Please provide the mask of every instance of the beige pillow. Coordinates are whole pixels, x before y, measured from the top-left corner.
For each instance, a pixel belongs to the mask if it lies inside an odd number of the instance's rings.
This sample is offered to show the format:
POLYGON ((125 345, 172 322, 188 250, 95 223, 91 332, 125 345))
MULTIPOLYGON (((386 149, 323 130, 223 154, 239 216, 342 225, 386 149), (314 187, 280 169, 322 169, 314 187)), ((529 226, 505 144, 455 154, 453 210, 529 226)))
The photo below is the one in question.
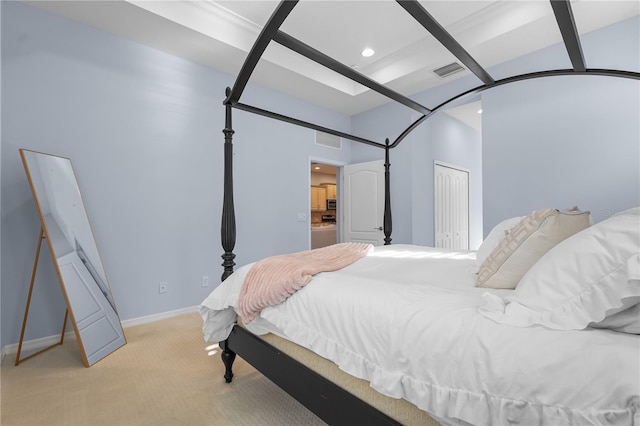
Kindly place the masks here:
POLYGON ((478 249, 476 255, 476 265, 472 272, 478 273, 480 266, 484 261, 507 235, 515 225, 517 225, 526 216, 522 216, 505 219, 493 228, 485 240, 481 244, 478 249))
POLYGON ((514 289, 524 275, 546 252, 560 242, 579 231, 586 228, 590 225, 590 212, 582 212, 575 208, 562 211, 548 208, 534 212, 519 222, 482 263, 478 272, 477 287, 509 289, 514 289))

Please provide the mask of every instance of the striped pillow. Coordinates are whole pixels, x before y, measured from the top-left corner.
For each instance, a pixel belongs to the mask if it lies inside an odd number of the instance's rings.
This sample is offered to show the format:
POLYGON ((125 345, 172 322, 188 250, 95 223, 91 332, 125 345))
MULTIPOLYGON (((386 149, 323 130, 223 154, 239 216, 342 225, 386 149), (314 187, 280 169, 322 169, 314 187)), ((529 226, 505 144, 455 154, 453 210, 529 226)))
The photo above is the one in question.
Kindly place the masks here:
POLYGON ((477 287, 509 289, 514 289, 524 275, 546 252, 560 242, 579 231, 586 228, 590 225, 590 212, 580 212, 577 208, 562 211, 549 208, 535 211, 518 223, 482 263, 478 272, 477 287))

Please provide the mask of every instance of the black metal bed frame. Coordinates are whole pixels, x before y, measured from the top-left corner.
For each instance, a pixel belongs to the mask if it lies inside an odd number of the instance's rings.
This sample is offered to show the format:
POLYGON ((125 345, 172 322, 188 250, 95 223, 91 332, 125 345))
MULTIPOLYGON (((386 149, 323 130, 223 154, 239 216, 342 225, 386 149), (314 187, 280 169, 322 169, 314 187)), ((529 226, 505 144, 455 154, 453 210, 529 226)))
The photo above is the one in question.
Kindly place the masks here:
MULTIPOLYGON (((570 0, 549 0, 573 68, 534 72, 496 80, 439 24, 417 0, 396 0, 412 17, 430 33, 484 84, 452 97, 431 109, 372 80, 360 73, 280 30, 281 26, 299 0, 282 0, 262 30, 248 55, 232 88, 226 88, 225 95, 224 185, 221 233, 223 268, 222 281, 234 272, 236 231, 233 195, 233 139, 232 108, 271 118, 372 146, 385 149, 385 190, 384 225, 385 245, 391 244, 392 221, 390 197, 390 171, 389 150, 394 148, 418 126, 435 113, 454 101, 475 95, 487 89, 519 81, 537 78, 570 75, 592 75, 627 78, 640 80, 640 73, 620 70, 587 68, 571 7, 570 0), (364 86, 422 114, 391 143, 388 138, 382 143, 242 103, 240 99, 250 77, 271 40, 364 86)), ((238 354, 321 418, 330 424, 399 424, 331 382, 303 366, 277 349, 236 325, 227 340, 220 342, 225 370, 225 382, 232 382, 232 363, 238 354)))

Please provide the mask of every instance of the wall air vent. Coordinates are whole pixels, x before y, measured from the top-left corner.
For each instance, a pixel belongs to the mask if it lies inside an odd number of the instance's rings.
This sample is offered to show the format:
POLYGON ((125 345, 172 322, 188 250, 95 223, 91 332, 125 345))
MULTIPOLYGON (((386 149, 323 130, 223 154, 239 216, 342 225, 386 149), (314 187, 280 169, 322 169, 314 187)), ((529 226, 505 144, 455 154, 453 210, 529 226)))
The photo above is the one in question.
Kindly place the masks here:
POLYGON ((316 131, 316 139, 315 143, 318 145, 322 145, 328 147, 336 149, 342 149, 341 141, 340 137, 325 133, 316 131))
POLYGON ((451 75, 460 71, 464 70, 465 68, 455 61, 454 63, 449 64, 439 68, 432 70, 432 72, 440 78, 445 78, 451 75))

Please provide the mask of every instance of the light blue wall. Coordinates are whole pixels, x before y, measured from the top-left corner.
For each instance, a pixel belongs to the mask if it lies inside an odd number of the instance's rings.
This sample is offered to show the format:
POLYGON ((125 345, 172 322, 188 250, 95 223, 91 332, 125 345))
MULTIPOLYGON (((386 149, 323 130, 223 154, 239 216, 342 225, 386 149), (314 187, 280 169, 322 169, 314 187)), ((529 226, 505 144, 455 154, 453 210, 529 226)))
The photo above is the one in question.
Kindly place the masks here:
POLYGON ((640 82, 630 80, 588 76, 532 80, 495 89, 483 95, 484 214, 485 232, 504 218, 521 215, 546 207, 563 208, 575 206, 591 211, 594 223, 603 219, 613 212, 640 204, 640 82))
MULTIPOLYGON (((393 242, 433 245, 433 161, 438 160, 469 168, 471 181, 470 220, 470 247, 475 248, 496 223, 507 217, 524 214, 549 206, 561 208, 575 205, 591 210, 595 222, 618 210, 639 204, 640 94, 638 81, 628 79, 577 76, 545 78, 506 85, 482 92, 483 120, 482 135, 442 113, 437 113, 417 128, 396 148, 391 151, 392 177, 393 242)), ((588 66, 640 72, 640 18, 636 17, 585 35, 581 39, 588 66)), ((384 106, 353 116, 353 133, 379 139, 389 136, 392 140, 419 115, 397 104, 384 106)), ((566 68, 570 66, 564 45, 557 44, 489 69, 490 74, 497 78, 550 68, 566 68)), ((428 107, 434 107, 454 95, 480 85, 473 76, 462 78, 412 97, 428 107)), ((382 150, 353 145, 352 161, 357 162, 382 158, 382 150)))
MULTIPOLYGON (((2 148, 1 177, 2 191, 1 254, 1 346, 17 343, 40 225, 17 149, 24 147, 71 158, 121 318, 125 320, 196 305, 218 284, 221 273, 220 220, 221 215, 223 166, 224 88, 233 83, 233 77, 17 2, 2 2, 2 148), (168 294, 158 295, 159 281, 168 282, 168 294), (210 276, 211 287, 201 288, 201 276, 210 276)), ((267 255, 308 249, 309 224, 297 221, 297 213, 309 211, 309 155, 347 163, 351 155, 348 142, 342 151, 314 145, 314 132, 235 110, 235 180, 238 233, 236 259, 239 266, 267 255)), ((65 308, 46 247, 40 261, 26 340, 58 334, 65 308)), ((351 118, 251 84, 242 101, 270 104, 281 112, 349 132, 351 118)))
MULTIPOLYGON (((469 170, 469 249, 477 249, 483 240, 482 229, 482 208, 483 204, 482 195, 482 135, 479 131, 461 123, 445 113, 438 113, 437 118, 428 124, 428 140, 434 141, 431 153, 433 159, 460 167, 469 170)), ((428 214, 416 222, 418 226, 424 226, 424 217, 428 219, 426 223, 433 223, 433 210, 432 206, 434 197, 433 190, 433 168, 430 170, 429 191, 423 199, 425 203, 419 209, 428 214)), ((434 238, 432 225, 428 228, 416 233, 418 227, 414 227, 414 241, 419 244, 430 245, 434 238)))
MULTIPOLYGON (((391 191, 393 219, 393 232, 392 237, 394 243, 407 243, 434 246, 434 219, 433 214, 434 182, 434 161, 440 161, 466 169, 470 171, 470 248, 475 249, 482 241, 482 189, 481 136, 480 132, 440 111, 415 130, 395 148, 390 151, 391 191)), ((413 113, 407 113, 388 105, 353 117, 354 134, 370 133, 376 125, 380 127, 380 132, 384 132, 383 128, 391 119, 393 124, 402 123, 402 131, 420 116, 413 113)), ((361 162, 384 158, 384 150, 354 144, 352 148, 352 162, 361 162)), ((401 131, 398 131, 389 138, 393 141, 401 131)))
MULTIPOLYGON (((411 177, 411 168, 406 165, 411 163, 411 143, 406 141, 390 151, 391 194, 393 221, 392 243, 410 243, 412 239, 411 232, 411 188, 413 184, 411 177)), ((407 127, 411 124, 411 110, 392 104, 389 104, 352 117, 352 128, 354 134, 384 143, 385 138, 389 138, 391 142, 407 127)), ((384 160, 385 153, 384 149, 353 143, 352 148, 352 163, 357 163, 378 160, 384 160)), ((409 137, 413 137, 413 133, 409 137)))
MULTIPOLYGON (((2 175, 2 151, 1 147, 2 139, 2 102, 0 102, 0 178, 2 175)), ((0 344, 0 348, 2 348, 2 291, 0 291, 0 344)), ((0 54, 0 101, 2 98, 2 54, 0 54)), ((0 2, 0 43, 2 42, 1 38, 2 34, 2 16, 3 2, 0 2)), ((0 219, 4 214, 4 210, 2 210, 2 199, 0 196, 0 219)), ((0 241, 2 241, 2 226, 0 221, 0 241)), ((2 273, 0 273, 0 290, 2 289, 2 273)), ((2 244, 0 244, 0 261, 2 258, 2 244)), ((1 262, 0 267, 1 269, 1 262)), ((1 50, 1 44, 0 47, 1 50)))
MULTIPOLYGON (((1 240, 0 345, 17 342, 39 226, 38 219, 18 154, 21 146, 72 158, 99 248, 123 320, 196 305, 216 286, 221 270, 220 225, 224 112, 221 104, 225 87, 233 83, 233 77, 16 2, 2 2, 2 41, 1 240), (169 293, 158 295, 158 282, 168 281, 169 293), (200 288, 201 276, 209 275, 212 287, 200 288)), ((484 93, 484 136, 440 112, 414 131, 391 155, 394 243, 433 244, 433 161, 438 160, 471 169, 471 248, 475 247, 498 219, 554 203, 561 207, 576 203, 593 211, 597 220, 613 211, 639 204, 638 87, 634 82, 582 80, 538 80, 503 87, 484 93), (504 191, 504 165, 523 154, 509 149, 528 144, 541 149, 524 152, 541 158, 507 172, 513 186, 530 188, 532 175, 543 178, 531 191, 520 191, 521 201, 504 191), (599 167, 587 176, 572 173, 577 162, 599 167), (565 158, 555 156, 556 169, 550 174, 548 150, 560 150, 565 158), (559 143, 569 139, 579 144, 558 149, 559 143)), ((296 221, 297 213, 308 211, 309 156, 345 163, 383 159, 384 150, 346 142, 342 151, 314 145, 314 132, 235 110, 235 186, 238 233, 236 252, 239 266, 271 254, 307 249, 309 231, 306 223, 296 221)), ((280 112, 376 140, 393 139, 418 116, 404 107, 387 105, 350 118, 257 86, 250 85, 242 101, 266 105, 280 112)), ((584 52, 596 65, 638 70, 638 18, 601 31, 605 44, 588 34, 584 39, 584 52)), ((27 340, 57 334, 64 311, 50 257, 45 249, 41 258, 27 340)), ((415 99, 430 107, 480 83, 473 75, 416 95, 415 99)), ((520 59, 527 63, 556 60, 564 51, 556 46, 520 59)), ((491 70, 499 76, 523 67, 523 62, 514 61, 491 70)))
MULTIPOLYGON (((484 234, 503 219, 546 207, 563 208, 575 205, 592 212, 592 221, 597 222, 620 210, 640 205, 640 82, 636 80, 591 76, 567 76, 524 81, 483 92, 484 234)), ((582 36, 581 40, 587 66, 640 72, 640 16, 582 36)), ((555 54, 556 46, 532 54, 532 61, 555 54)), ((519 61, 513 61, 496 68, 503 72, 519 61)))
MULTIPOLYGON (((2 319, 2 295, 0 291, 0 349, 2 346, 2 338, 1 340, 2 333, 1 329, 2 319)), ((2 98, 2 62, 2 56, 0 53, 0 101, 2 98)), ((0 37, 2 33, 2 14, 3 6, 1 1, 0 4, 0 37)), ((1 145, 2 123, 1 117, 2 115, 2 102, 0 102, 0 143, 1 145)), ((0 177, 2 173, 2 151, 0 147, 0 177)), ((0 197, 0 218, 3 214, 2 205, 2 197, 0 197)), ((0 223, 0 241, 2 241, 2 227, 0 223)), ((2 285, 2 275, 0 272, 0 289, 1 291, 2 285)), ((2 244, 0 244, 0 260, 2 257, 2 244)))
MULTIPOLYGON (((434 162, 439 161, 470 170, 470 249, 476 249, 482 241, 482 165, 481 158, 482 140, 480 132, 442 112, 438 112, 414 130, 395 148, 390 151, 391 192, 393 219, 393 243, 409 243, 433 246, 434 242, 433 192, 434 162)), ((352 118, 353 133, 381 141, 387 136, 392 141, 421 115, 396 104, 388 104, 357 115, 352 118)), ((454 95, 480 84, 474 76, 460 78, 451 83, 416 95, 415 99, 424 105, 433 107, 454 95)), ((352 144, 352 163, 384 159, 384 150, 358 144, 352 144)))

